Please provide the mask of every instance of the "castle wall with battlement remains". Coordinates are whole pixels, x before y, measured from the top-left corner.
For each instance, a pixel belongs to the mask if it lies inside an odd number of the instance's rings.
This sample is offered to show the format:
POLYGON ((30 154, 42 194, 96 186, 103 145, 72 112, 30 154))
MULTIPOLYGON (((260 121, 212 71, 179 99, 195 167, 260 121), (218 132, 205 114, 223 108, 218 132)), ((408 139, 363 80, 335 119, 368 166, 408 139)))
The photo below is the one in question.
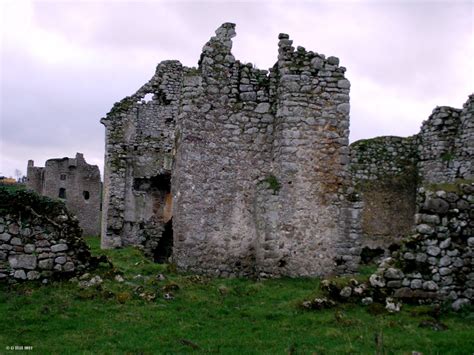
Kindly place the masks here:
POLYGON ((293 47, 288 35, 279 34, 278 61, 269 71, 256 69, 250 64, 241 63, 230 53, 236 25, 225 23, 205 45, 197 68, 187 68, 176 62, 167 61, 159 64, 155 76, 135 94, 119 102, 102 121, 106 128, 106 157, 102 241, 102 247, 119 247, 125 245, 142 245, 150 255, 160 255, 167 224, 172 220, 173 242, 172 260, 180 269, 223 276, 264 275, 315 276, 324 274, 353 272, 358 264, 358 214, 360 210, 358 203, 348 199, 352 184, 349 169, 349 81, 344 77, 345 69, 339 65, 339 59, 293 47), (142 99, 152 93, 152 100, 147 102, 142 99))

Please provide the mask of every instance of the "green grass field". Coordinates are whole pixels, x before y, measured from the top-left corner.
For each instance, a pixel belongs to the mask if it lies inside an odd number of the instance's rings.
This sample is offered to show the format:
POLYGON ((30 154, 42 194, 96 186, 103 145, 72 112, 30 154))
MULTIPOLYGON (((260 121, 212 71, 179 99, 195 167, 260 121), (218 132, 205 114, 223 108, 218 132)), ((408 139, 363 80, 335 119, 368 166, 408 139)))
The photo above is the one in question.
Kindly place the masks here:
MULTIPOLYGON (((23 284, 12 286, 0 286, 0 354, 21 352, 7 350, 7 346, 33 346, 31 353, 57 354, 80 353, 115 354, 119 353, 140 354, 214 353, 237 354, 411 354, 413 350, 427 354, 474 354, 474 314, 468 311, 459 314, 445 313, 439 319, 448 329, 440 331, 420 326, 421 322, 431 319, 427 307, 404 306, 399 314, 369 311, 375 309, 347 304, 336 309, 320 311, 308 311, 299 307, 300 302, 317 294, 319 281, 314 279, 279 279, 262 281, 243 279, 217 279, 177 274, 164 265, 155 264, 143 258, 137 249, 129 248, 104 252, 114 263, 115 270, 105 265, 90 275, 101 275, 105 282, 98 288, 81 289, 76 281, 55 282, 49 285, 23 284), (146 301, 139 295, 144 293, 149 296, 156 294, 156 299, 146 301), (126 281, 121 283, 113 278, 118 271, 126 281), (173 292, 174 299, 165 301, 163 294, 173 292), (167 279, 159 281, 155 276, 161 272, 167 279)), ((87 238, 95 254, 100 254, 98 238, 87 238)))

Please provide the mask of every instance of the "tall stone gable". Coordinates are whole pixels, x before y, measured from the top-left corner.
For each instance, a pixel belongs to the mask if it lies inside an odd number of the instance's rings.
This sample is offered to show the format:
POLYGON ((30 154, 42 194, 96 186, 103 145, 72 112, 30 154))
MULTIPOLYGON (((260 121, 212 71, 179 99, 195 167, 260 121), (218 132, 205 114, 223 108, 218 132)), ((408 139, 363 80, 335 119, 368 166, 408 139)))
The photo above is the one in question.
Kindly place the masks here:
POLYGON ((182 270, 225 276, 264 275, 314 276, 355 271, 358 261, 359 211, 357 203, 348 200, 352 190, 349 169, 349 83, 337 58, 306 51, 303 47, 294 48, 287 34, 279 34, 278 61, 269 71, 257 69, 250 64, 242 64, 230 53, 236 25, 225 22, 205 45, 197 69, 183 67, 178 61, 166 61, 159 64, 153 78, 133 95, 116 104, 102 122, 106 128, 106 151, 102 243, 103 248, 142 244, 147 252, 157 257, 172 226, 172 261, 182 270))
POLYGON ((100 220, 101 188, 102 188, 99 168, 95 165, 88 164, 85 160, 83 154, 77 153, 75 158, 60 158, 47 160, 44 167, 35 167, 33 160, 28 160, 27 173, 27 187, 41 195, 47 196, 53 198, 59 198, 64 200, 68 209, 75 214, 78 219, 84 235, 100 235, 100 220))

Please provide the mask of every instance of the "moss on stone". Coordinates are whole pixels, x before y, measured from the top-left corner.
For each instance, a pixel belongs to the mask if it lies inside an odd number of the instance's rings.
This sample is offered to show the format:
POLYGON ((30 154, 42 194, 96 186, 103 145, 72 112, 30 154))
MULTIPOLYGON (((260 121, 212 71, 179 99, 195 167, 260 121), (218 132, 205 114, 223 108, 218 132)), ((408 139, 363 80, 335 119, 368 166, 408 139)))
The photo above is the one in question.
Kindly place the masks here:
POLYGON ((452 161, 455 157, 455 155, 451 152, 450 151, 443 153, 441 156, 441 160, 443 161, 448 162, 452 161))
POLYGON ((128 111, 133 105, 134 104, 134 100, 129 96, 128 96, 116 103, 114 105, 107 115, 107 116, 114 115, 118 114, 119 113, 128 111))
POLYGON ((262 181, 268 184, 268 188, 272 190, 273 190, 273 194, 277 194, 281 187, 281 185, 277 178, 272 174, 269 175, 262 181))
POLYGON ((426 190, 433 191, 441 191, 460 193, 462 192, 462 185, 469 185, 473 183, 474 183, 474 179, 456 179, 454 182, 448 183, 424 184, 423 186, 426 190))
POLYGON ((50 197, 41 196, 34 192, 29 190, 10 188, 4 186, 0 186, 0 214, 22 215, 23 217, 32 213, 32 210, 36 212, 44 214, 57 215, 65 213, 66 206, 63 201, 49 198, 50 197))
POLYGON ((184 75, 188 77, 192 76, 196 76, 200 75, 200 71, 199 69, 195 67, 190 67, 192 68, 188 68, 185 72, 184 75))

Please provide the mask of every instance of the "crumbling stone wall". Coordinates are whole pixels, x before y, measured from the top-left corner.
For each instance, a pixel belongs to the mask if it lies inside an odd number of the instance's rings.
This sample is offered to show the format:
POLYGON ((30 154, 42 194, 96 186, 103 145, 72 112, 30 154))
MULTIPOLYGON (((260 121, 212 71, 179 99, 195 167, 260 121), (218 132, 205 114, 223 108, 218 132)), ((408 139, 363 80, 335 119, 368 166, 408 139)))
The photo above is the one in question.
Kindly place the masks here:
POLYGON ((429 119, 423 123, 419 136, 419 152, 420 158, 419 165, 420 175, 423 181, 429 183, 453 182, 457 179, 474 179, 474 117, 474 95, 471 95, 468 100, 464 105, 462 110, 444 106, 435 108, 429 119))
MULTIPOLYGON (((402 241, 401 249, 382 262, 376 274, 372 275, 370 279, 372 287, 380 289, 383 293, 403 300, 412 301, 452 300, 454 309, 459 309, 462 305, 472 303, 474 295, 474 274, 472 269, 474 252, 473 208, 474 200, 473 164, 474 120, 474 95, 471 95, 461 110, 448 107, 437 107, 427 121, 423 123, 420 133, 411 139, 417 149, 411 148, 413 160, 407 165, 411 171, 415 163, 417 174, 416 185, 417 189, 416 200, 415 228, 402 241)), ((354 143, 352 147, 352 166, 353 174, 360 184, 371 180, 376 184, 382 184, 384 179, 372 173, 378 170, 382 173, 387 172, 391 175, 398 170, 393 168, 394 158, 387 166, 382 154, 375 155, 377 159, 369 164, 359 164, 361 156, 366 148, 361 149, 360 143, 354 143)), ((370 210, 371 201, 363 197, 364 208, 370 210)), ((391 145, 386 142, 382 146, 383 150, 388 149, 391 145)), ((363 231, 368 230, 363 222, 363 231)), ((393 216, 397 216, 397 212, 392 210, 393 216)), ((373 192, 367 189, 366 195, 373 192)), ((406 171, 401 176, 408 176, 406 171)))
POLYGON ((360 194, 363 206, 361 216, 362 237, 361 242, 363 248, 386 250, 393 243, 399 243, 401 239, 412 231, 416 204, 416 187, 439 183, 468 182, 474 180, 474 95, 470 95, 462 110, 444 106, 435 108, 428 120, 424 122, 418 134, 409 138, 389 137, 380 137, 368 140, 357 141, 351 145, 351 171, 356 187, 356 192, 360 194))
POLYGON ((414 301, 421 300, 433 300, 437 299, 454 301, 456 309, 462 304, 466 304, 474 301, 474 274, 472 266, 474 259, 474 227, 473 223, 474 209, 474 183, 445 184, 439 185, 433 185, 429 188, 419 188, 417 196, 418 212, 416 216, 416 233, 405 240, 402 249, 390 259, 385 261, 376 274, 371 276, 372 286, 386 289, 397 298, 414 301))
POLYGON ((361 216, 361 224, 362 232, 361 245, 363 249, 362 259, 370 261, 370 256, 384 253, 400 244, 402 238, 410 234, 414 226, 414 217, 416 209, 416 190, 418 182, 417 168, 418 156, 416 136, 406 138, 387 136, 354 142, 351 146, 351 170, 357 191, 360 195, 363 205, 361 216))
POLYGON ((183 68, 178 61, 166 61, 159 64, 154 77, 134 94, 115 104, 111 111, 101 121, 106 128, 106 157, 105 161, 101 243, 103 248, 110 248, 131 245, 143 245, 150 255, 157 248, 166 224, 171 223, 172 211, 171 184, 171 175, 175 152, 175 128, 181 95, 183 68))
POLYGON ((51 159, 47 160, 44 167, 35 167, 33 160, 29 160, 27 170, 27 187, 39 194, 53 198, 59 198, 64 200, 68 209, 76 215, 78 219, 84 235, 100 235, 100 229, 101 182, 99 168, 95 165, 91 165, 87 164, 82 153, 77 153, 75 158, 69 158, 51 159))
POLYGON ((68 277, 85 270, 88 266, 91 258, 88 247, 82 238, 78 221, 75 216, 70 213, 62 202, 39 196, 32 192, 26 191, 15 191, 0 186, 0 281, 11 280, 32 280, 68 277))
POLYGON ((348 141, 349 115, 349 83, 337 58, 306 51, 303 47, 294 48, 287 35, 280 34, 278 61, 269 73, 239 62, 231 54, 232 40, 235 35, 235 25, 227 23, 220 27, 203 49, 198 68, 186 68, 174 61, 160 63, 154 77, 134 95, 123 100, 102 120, 106 128, 106 159, 102 241, 103 248, 132 244, 144 245, 147 250, 159 247, 162 232, 167 219, 164 212, 168 205, 162 198, 152 198, 149 191, 138 191, 133 181, 171 174, 171 186, 173 210, 173 260, 180 269, 226 276, 257 274, 302 276, 354 271, 358 262, 358 205, 348 200, 351 188, 348 141), (149 103, 140 103, 149 92, 154 97, 149 103), (139 131, 140 122, 146 122, 147 131, 139 131), (153 209, 140 207, 150 200, 153 209), (148 131, 157 133, 147 138, 148 131))

